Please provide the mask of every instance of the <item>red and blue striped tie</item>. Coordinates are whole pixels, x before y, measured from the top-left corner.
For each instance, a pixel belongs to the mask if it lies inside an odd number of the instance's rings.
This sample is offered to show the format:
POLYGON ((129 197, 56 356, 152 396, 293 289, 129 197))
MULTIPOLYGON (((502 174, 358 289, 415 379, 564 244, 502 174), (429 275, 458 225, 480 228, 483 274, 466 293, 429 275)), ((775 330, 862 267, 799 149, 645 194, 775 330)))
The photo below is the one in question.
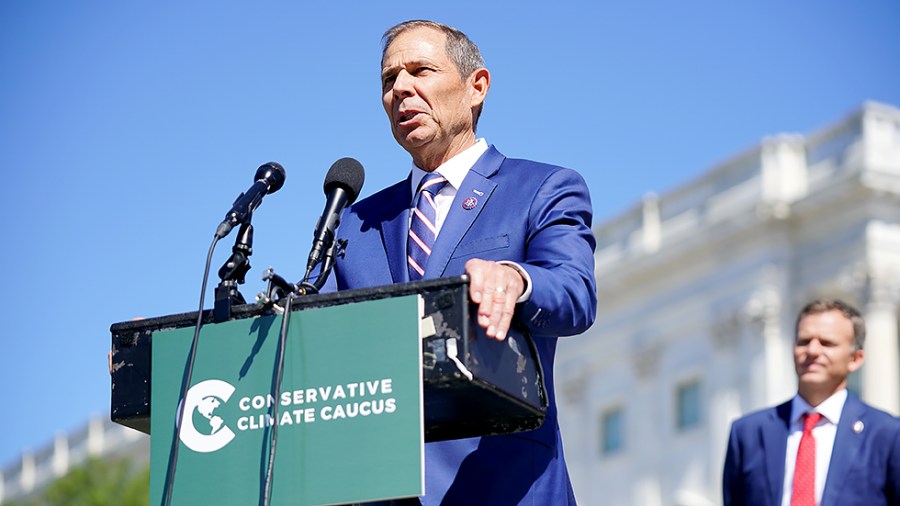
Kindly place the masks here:
POLYGON ((411 217, 409 235, 407 247, 408 255, 408 266, 410 281, 420 280, 424 275, 426 264, 437 235, 436 222, 436 206, 434 200, 435 196, 448 181, 438 173, 429 173, 423 179, 420 185, 417 201, 411 217))

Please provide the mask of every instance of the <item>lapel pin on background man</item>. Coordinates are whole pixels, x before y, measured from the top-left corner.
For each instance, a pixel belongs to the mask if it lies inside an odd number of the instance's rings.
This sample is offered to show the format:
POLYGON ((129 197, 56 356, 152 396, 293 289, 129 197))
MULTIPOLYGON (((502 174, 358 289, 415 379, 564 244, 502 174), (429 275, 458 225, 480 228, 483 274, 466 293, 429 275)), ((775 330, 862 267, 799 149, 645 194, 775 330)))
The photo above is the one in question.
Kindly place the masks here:
POLYGON ((504 341, 513 318, 532 333, 544 371, 549 403, 546 420, 539 429, 523 433, 430 443, 426 445, 426 489, 421 501, 427 505, 459 505, 571 504, 575 502, 565 464, 556 413, 553 383, 553 361, 558 337, 582 333, 593 324, 596 308, 593 253, 596 244, 591 230, 592 208, 584 179, 575 171, 527 160, 507 158, 474 133, 492 81, 476 45, 461 31, 433 21, 408 21, 389 29, 384 35, 381 78, 383 104, 394 138, 412 157, 413 166, 405 179, 354 204, 343 215, 338 235, 347 245, 342 257, 337 258, 327 289, 354 289, 415 280, 469 274, 471 299, 477 306, 477 320, 488 338, 504 341))
POLYGON ((798 394, 791 400, 778 406, 750 414, 734 422, 729 441, 723 477, 724 505, 841 506, 895 506, 900 504, 900 419, 869 406, 847 390, 847 377, 862 366, 864 357, 865 325, 859 310, 839 300, 815 300, 802 309, 797 319, 793 351, 798 384, 798 394))

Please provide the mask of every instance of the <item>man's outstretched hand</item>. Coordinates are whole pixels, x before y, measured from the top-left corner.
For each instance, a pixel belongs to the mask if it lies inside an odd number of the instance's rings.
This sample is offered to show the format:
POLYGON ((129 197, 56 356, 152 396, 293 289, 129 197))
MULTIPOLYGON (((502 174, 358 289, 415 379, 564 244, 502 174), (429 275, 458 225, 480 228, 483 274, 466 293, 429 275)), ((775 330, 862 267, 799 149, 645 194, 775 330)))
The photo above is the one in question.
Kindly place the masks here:
POLYGON ((478 323, 485 331, 488 337, 503 341, 508 333, 515 310, 516 302, 525 290, 525 282, 520 273, 513 267, 495 262, 478 259, 472 259, 466 263, 465 270, 470 279, 469 294, 471 300, 478 305, 477 316, 478 323))

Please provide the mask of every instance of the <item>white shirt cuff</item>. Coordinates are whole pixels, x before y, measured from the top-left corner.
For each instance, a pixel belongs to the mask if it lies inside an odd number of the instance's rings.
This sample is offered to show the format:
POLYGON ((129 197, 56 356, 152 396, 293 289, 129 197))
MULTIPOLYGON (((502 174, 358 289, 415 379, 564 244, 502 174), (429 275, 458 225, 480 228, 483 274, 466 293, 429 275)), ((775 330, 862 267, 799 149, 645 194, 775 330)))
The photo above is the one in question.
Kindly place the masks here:
POLYGON ((515 269, 522 277, 525 283, 525 288, 523 294, 517 299, 516 303, 521 303, 529 300, 532 293, 532 280, 526 270, 516 262, 508 261, 499 261, 496 263, 509 266, 515 269))

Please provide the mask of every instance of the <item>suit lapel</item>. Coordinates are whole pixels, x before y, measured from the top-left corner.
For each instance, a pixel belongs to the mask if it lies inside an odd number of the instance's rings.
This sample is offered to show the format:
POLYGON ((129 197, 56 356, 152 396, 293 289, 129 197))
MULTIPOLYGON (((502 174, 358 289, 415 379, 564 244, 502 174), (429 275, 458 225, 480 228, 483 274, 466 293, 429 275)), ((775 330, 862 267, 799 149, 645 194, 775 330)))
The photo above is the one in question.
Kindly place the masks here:
POLYGON ((842 489, 850 470, 854 465, 861 447, 864 440, 865 428, 864 423, 858 433, 853 427, 865 416, 865 405, 854 395, 849 392, 839 420, 827 476, 820 506, 836 505, 842 489))
POLYGON ((409 276, 407 264, 406 244, 408 235, 409 221, 409 203, 412 199, 409 178, 393 187, 391 191, 384 200, 386 206, 394 210, 388 210, 382 215, 387 217, 381 222, 381 233, 383 245, 387 257, 393 283, 409 282, 409 276))
POLYGON ((468 173, 459 188, 446 218, 437 238, 427 263, 424 278, 435 278, 444 275, 448 262, 464 236, 486 205, 496 186, 494 182, 489 179, 499 168, 505 157, 491 146, 479 159, 468 173))
POLYGON ((789 401, 776 407, 772 415, 773 419, 771 423, 761 428, 762 432, 761 437, 767 465, 770 499, 770 504, 780 504, 782 499, 784 479, 786 450, 790 424, 791 401, 789 401))

